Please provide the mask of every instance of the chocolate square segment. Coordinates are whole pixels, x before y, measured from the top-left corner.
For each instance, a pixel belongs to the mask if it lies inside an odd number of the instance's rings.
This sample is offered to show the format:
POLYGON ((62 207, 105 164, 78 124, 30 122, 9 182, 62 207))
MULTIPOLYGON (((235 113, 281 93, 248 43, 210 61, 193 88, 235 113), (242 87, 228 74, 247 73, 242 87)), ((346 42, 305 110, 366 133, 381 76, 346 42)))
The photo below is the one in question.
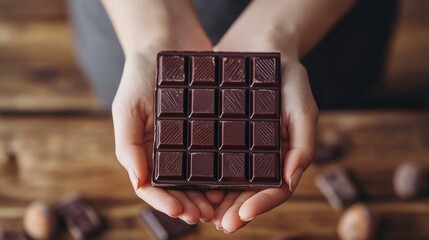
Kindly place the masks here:
POLYGON ((222 58, 222 86, 245 86, 246 84, 246 62, 244 57, 240 57, 232 56, 230 57, 226 57, 222 58))
POLYGON ((180 148, 180 149, 184 147, 183 139, 184 126, 184 122, 180 120, 159 120, 157 123, 157 141, 158 139, 157 146, 159 148, 172 149, 176 148, 180 148))
POLYGON ((205 57, 199 56, 201 57, 193 57, 191 58, 192 64, 191 86, 206 85, 215 85, 215 58, 213 57, 205 57))
POLYGON ((252 131, 252 150, 267 150, 265 149, 275 150, 279 148, 279 123, 272 121, 255 121, 251 123, 252 131))
POLYGON ((246 117, 246 90, 242 89, 226 89, 221 91, 221 116, 222 118, 235 117, 246 117))
POLYGON ((196 153, 190 153, 189 159, 190 161, 190 171, 189 180, 194 181, 192 180, 201 181, 211 181, 216 180, 215 169, 215 165, 216 161, 214 152, 213 153, 194 152, 196 153))
POLYGON ((221 149, 246 149, 246 130, 247 132, 246 126, 246 122, 244 121, 221 121, 221 149))
POLYGON ((156 174, 156 179, 161 180, 182 180, 184 176, 183 175, 183 161, 184 155, 183 157, 184 152, 158 152, 157 156, 157 166, 158 166, 156 174))
POLYGON ((185 116, 184 111, 184 89, 168 88, 163 88, 158 90, 158 98, 160 102, 159 116, 166 117, 166 116, 179 117, 185 116))
POLYGON ((279 92, 276 90, 257 89, 259 90, 252 90, 252 118, 279 118, 279 105, 280 103, 279 92))
POLYGON ((214 149, 215 147, 215 133, 214 135, 215 127, 215 122, 213 121, 191 121, 190 124, 190 149, 214 149))
POLYGON ((185 61, 184 57, 180 56, 162 56, 159 60, 161 65, 161 69, 158 69, 159 83, 161 85, 184 85, 185 81, 185 61))
POLYGON ((215 90, 213 89, 191 89, 190 92, 191 96, 191 100, 190 104, 191 106, 190 117, 216 117, 215 114, 215 101, 216 99, 215 94, 215 90))
POLYGON ((253 77, 252 86, 265 86, 269 87, 276 86, 278 83, 277 79, 276 64, 276 59, 274 58, 258 57, 252 59, 253 77))
POLYGON ((264 182, 275 181, 279 179, 279 171, 275 170, 279 168, 280 161, 279 160, 279 155, 274 153, 253 153, 252 155, 253 175, 252 182, 264 182))
POLYGON ((281 187, 282 165, 280 161, 280 115, 281 111, 280 78, 280 53, 222 52, 187 52, 165 51, 158 54, 158 61, 155 100, 155 126, 153 160, 153 171, 150 179, 153 186, 171 189, 188 190, 208 190, 217 189, 229 191, 257 191, 268 188, 281 187))
POLYGON ((226 152, 221 154, 221 179, 219 179, 223 182, 234 181, 246 181, 246 154, 244 153, 230 153, 226 152))

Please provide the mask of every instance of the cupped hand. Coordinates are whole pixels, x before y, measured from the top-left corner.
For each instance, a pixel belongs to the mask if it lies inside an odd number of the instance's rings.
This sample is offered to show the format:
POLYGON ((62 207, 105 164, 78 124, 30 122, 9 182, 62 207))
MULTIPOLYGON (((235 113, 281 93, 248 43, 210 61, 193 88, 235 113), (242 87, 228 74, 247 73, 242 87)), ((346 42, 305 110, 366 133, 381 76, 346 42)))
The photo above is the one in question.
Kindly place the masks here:
MULTIPOLYGON (((173 217, 178 217, 190 224, 200 221, 211 221, 214 217, 214 211, 211 202, 220 202, 223 197, 223 192, 211 192, 207 193, 209 200, 203 192, 193 191, 166 190, 151 186, 153 141, 154 127, 154 114, 153 110, 156 68, 156 53, 162 50, 212 50, 211 42, 203 35, 191 37, 181 38, 179 43, 173 40, 166 41, 164 40, 158 41, 151 45, 140 48, 145 50, 127 56, 120 85, 114 100, 112 107, 115 137, 116 154, 119 161, 127 171, 136 194, 147 203, 156 209, 173 217)), ((175 38, 162 38, 166 40, 175 38)))
POLYGON ((281 188, 273 188, 260 191, 228 192, 216 210, 214 222, 217 228, 229 233, 236 231, 247 224, 253 218, 278 206, 287 200, 295 189, 303 173, 312 161, 315 152, 316 132, 318 117, 318 110, 313 97, 305 68, 299 63, 297 47, 292 40, 285 44, 286 39, 276 36, 278 32, 274 28, 273 31, 267 30, 266 34, 259 32, 254 35, 250 35, 243 31, 244 28, 232 27, 215 48, 216 51, 246 51, 281 52, 281 77, 282 111, 281 124, 283 171, 283 183, 281 188))

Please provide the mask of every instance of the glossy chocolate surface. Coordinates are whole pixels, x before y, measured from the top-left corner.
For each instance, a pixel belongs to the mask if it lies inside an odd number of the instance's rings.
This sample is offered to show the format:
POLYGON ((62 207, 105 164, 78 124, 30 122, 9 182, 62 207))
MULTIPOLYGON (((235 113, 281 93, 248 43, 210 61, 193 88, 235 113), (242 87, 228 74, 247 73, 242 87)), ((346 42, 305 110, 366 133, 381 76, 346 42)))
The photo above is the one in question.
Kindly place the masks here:
POLYGON ((280 158, 280 55, 276 53, 241 53, 219 52, 160 52, 158 56, 158 62, 155 113, 154 171, 151 184, 161 187, 185 189, 228 189, 241 190, 280 187, 282 166, 280 158))

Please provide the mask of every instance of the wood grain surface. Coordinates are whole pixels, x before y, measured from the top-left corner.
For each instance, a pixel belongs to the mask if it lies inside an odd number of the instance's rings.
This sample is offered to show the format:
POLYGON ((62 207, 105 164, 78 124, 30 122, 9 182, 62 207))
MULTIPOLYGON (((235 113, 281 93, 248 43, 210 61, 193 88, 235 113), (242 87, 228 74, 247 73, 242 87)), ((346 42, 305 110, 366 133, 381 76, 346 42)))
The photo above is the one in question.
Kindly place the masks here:
MULTIPOLYGON (((51 202, 58 201, 64 197, 77 192, 81 193, 92 201, 107 221, 109 228, 100 235, 98 239, 143 239, 147 234, 136 217, 140 209, 148 207, 134 195, 126 173, 116 160, 114 153, 113 133, 111 119, 106 116, 30 116, 11 115, 0 117, 0 184, 0 227, 20 230, 24 210, 28 203, 35 199, 44 199, 51 202)), ((367 196, 366 200, 370 206, 382 219, 380 239, 429 239, 429 198, 405 202, 395 198, 391 182, 395 167, 401 162, 410 160, 420 162, 429 168, 429 114, 416 112, 329 112, 322 113, 319 130, 322 134, 327 131, 341 133, 345 140, 345 152, 341 158, 332 164, 339 164, 350 170, 367 196)), ((248 226, 234 234, 227 235, 215 229, 213 224, 201 223, 197 232, 187 235, 182 239, 266 239, 286 233, 298 233, 304 235, 306 239, 336 239, 336 225, 341 213, 333 210, 315 186, 313 180, 315 175, 331 164, 320 166, 312 165, 305 174, 292 199, 276 209, 253 220, 248 226)), ((65 240, 71 237, 64 233, 65 240)))

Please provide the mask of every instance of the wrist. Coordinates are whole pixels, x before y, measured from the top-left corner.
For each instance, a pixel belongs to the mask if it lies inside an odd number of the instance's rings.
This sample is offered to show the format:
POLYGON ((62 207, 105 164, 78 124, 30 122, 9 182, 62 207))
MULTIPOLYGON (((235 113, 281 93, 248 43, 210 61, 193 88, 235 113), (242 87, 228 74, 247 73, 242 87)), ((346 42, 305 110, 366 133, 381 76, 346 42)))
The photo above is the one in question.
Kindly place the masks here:
POLYGON ((301 56, 300 41, 300 36, 298 30, 293 26, 285 26, 285 24, 278 25, 274 24, 267 28, 267 37, 269 41, 272 45, 274 49, 276 49, 281 52, 282 56, 282 61, 299 61, 301 56))
POLYGON ((169 41, 170 38, 168 34, 162 35, 160 34, 156 36, 148 36, 144 38, 136 38, 135 41, 128 43, 130 44, 123 45, 123 49, 126 59, 135 58, 141 56, 154 56, 160 51, 170 49, 167 47, 171 45, 169 41))

